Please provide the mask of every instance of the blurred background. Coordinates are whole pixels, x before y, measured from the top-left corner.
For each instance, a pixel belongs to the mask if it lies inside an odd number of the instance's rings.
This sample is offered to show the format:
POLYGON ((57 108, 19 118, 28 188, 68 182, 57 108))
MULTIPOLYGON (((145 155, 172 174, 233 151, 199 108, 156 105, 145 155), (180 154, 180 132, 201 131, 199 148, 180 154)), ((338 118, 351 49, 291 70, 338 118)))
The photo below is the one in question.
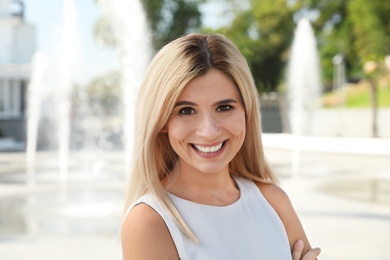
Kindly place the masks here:
POLYGON ((313 246, 322 247, 321 259, 390 259, 390 2, 379 0, 346 0, 334 1, 312 0, 39 0, 0 0, 0 259, 122 259, 118 234, 121 218, 123 195, 131 153, 132 121, 136 94, 148 63, 158 49, 171 40, 190 32, 223 33, 236 44, 248 61, 258 90, 262 116, 263 141, 266 157, 292 201, 313 246))

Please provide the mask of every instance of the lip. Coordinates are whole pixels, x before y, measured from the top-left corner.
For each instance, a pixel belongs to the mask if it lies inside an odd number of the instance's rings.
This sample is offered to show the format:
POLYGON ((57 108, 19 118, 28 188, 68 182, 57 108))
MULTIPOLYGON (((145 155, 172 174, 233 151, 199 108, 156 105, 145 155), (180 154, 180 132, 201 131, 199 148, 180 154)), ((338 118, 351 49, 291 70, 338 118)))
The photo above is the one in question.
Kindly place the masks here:
POLYGON ((204 147, 204 148, 217 146, 221 144, 222 143, 222 146, 218 151, 214 152, 202 152, 196 149, 194 145, 196 144, 191 144, 190 145, 190 146, 195 153, 199 156, 203 158, 213 158, 217 157, 221 154, 222 154, 225 149, 227 145, 228 140, 224 140, 223 142, 214 142, 216 143, 204 145, 197 144, 195 145, 199 146, 204 147))

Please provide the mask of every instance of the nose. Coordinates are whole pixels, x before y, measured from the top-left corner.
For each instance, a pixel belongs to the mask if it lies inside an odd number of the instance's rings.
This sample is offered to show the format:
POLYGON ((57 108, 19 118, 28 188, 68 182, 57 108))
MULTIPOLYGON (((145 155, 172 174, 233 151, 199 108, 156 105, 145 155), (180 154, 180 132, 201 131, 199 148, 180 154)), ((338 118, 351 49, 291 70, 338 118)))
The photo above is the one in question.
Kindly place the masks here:
POLYGON ((209 140, 215 139, 221 132, 221 130, 218 122, 212 114, 207 114, 203 115, 197 129, 197 135, 209 140))

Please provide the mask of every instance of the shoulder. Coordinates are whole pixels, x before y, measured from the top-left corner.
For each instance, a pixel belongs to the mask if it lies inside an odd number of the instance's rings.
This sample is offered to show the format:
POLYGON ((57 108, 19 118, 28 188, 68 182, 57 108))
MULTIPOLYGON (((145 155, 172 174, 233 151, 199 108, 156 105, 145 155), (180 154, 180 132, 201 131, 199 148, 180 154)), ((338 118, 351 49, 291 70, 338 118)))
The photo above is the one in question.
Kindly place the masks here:
POLYGON ((123 254, 123 259, 178 259, 178 258, 175 246, 168 229, 162 217, 152 208, 146 204, 143 203, 139 204, 129 211, 122 224, 121 231, 121 238, 123 254))
POLYGON ((255 183, 265 198, 279 216, 286 230, 291 248, 296 241, 300 239, 304 241, 305 248, 304 250, 305 252, 310 249, 310 245, 307 238, 302 225, 286 192, 280 187, 274 184, 262 183, 255 183))
POLYGON ((279 212, 287 207, 292 206, 289 198, 285 191, 277 185, 269 183, 262 183, 258 182, 260 183, 256 183, 257 186, 263 195, 266 199, 277 212, 279 215, 279 212))

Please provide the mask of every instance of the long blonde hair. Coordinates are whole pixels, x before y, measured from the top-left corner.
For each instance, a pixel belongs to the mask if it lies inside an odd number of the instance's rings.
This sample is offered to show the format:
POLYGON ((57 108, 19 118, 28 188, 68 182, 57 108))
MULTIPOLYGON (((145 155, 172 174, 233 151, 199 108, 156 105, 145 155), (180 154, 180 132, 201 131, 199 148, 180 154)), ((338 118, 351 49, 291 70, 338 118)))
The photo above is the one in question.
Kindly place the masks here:
POLYGON ((183 232, 195 242, 196 238, 191 232, 168 197, 161 180, 170 173, 178 157, 170 145, 167 133, 160 133, 166 123, 181 92, 191 80, 206 73, 211 68, 217 69, 226 74, 236 85, 240 92, 245 105, 246 121, 246 134, 244 142, 240 150, 230 163, 229 168, 231 174, 259 182, 275 182, 276 180, 265 160, 261 138, 261 128, 258 95, 248 64, 239 50, 232 42, 222 35, 193 33, 179 38, 164 46, 154 57, 147 71, 139 93, 136 109, 134 143, 134 147, 130 180, 125 200, 124 211, 127 212, 129 207, 145 194, 150 193, 154 195, 172 216, 183 232))

